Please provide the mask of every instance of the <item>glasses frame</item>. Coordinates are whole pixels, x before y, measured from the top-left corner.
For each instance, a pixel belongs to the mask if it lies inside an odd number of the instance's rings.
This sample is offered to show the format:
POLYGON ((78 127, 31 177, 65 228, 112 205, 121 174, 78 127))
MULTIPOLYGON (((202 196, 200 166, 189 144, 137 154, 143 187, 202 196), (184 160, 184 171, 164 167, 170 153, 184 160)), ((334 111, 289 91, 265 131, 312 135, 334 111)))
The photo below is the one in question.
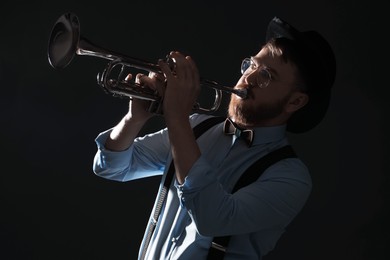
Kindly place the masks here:
POLYGON ((257 73, 256 76, 256 85, 261 88, 265 88, 269 85, 273 78, 271 73, 268 68, 264 66, 260 66, 254 61, 253 57, 247 57, 242 60, 241 65, 241 73, 242 75, 247 77, 253 73, 257 73), (248 73, 248 70, 252 70, 250 71, 248 73))

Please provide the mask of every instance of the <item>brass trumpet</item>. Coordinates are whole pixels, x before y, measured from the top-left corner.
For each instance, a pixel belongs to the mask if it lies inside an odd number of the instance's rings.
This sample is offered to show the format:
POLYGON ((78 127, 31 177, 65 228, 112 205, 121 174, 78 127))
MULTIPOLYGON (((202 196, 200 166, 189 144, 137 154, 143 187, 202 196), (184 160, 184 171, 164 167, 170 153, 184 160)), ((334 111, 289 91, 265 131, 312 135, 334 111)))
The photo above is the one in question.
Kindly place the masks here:
MULTIPOLYGON (((143 87, 138 84, 124 80, 124 72, 127 67, 158 73, 161 73, 159 66, 154 63, 117 53, 100 47, 94 44, 85 38, 80 34, 80 25, 78 17, 73 13, 65 13, 59 17, 52 29, 49 40, 47 53, 49 62, 52 67, 56 69, 62 69, 69 65, 75 55, 85 55, 97 57, 110 60, 103 72, 97 75, 97 82, 106 92, 115 96, 144 99, 151 101, 149 111, 155 113, 162 113, 162 98, 156 91, 146 87, 143 87), (119 72, 116 78, 112 78, 113 70, 118 66, 120 67, 119 72)), ((215 111, 219 108, 222 97, 222 91, 240 96, 242 98, 246 98, 247 94, 245 89, 241 90, 235 89, 221 85, 214 81, 200 78, 201 86, 212 88, 215 90, 215 98, 211 108, 203 108, 197 103, 194 108, 195 112, 211 113, 215 111)), ((173 66, 172 60, 166 60, 173 66)))

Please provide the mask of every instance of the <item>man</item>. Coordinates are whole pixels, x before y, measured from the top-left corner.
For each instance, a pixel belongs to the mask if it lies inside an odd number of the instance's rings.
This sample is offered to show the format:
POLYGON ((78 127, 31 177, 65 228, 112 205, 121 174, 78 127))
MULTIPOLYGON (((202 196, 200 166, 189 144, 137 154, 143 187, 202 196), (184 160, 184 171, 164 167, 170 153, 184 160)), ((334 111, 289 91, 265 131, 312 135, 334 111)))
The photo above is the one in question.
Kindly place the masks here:
MULTIPOLYGON (((194 60, 177 52, 170 52, 170 58, 176 62, 173 70, 166 62, 158 61, 164 76, 154 74, 149 77, 138 74, 136 79, 139 83, 158 90, 163 96, 163 114, 167 127, 158 132, 141 137, 136 137, 144 124, 153 115, 145 110, 145 101, 131 99, 128 112, 116 126, 100 134, 96 139, 98 148, 94 162, 94 172, 101 177, 118 181, 127 181, 162 174, 161 191, 172 159, 175 170, 173 180, 169 182, 167 196, 163 202, 160 214, 156 216, 152 212, 149 227, 155 227, 151 236, 146 232, 139 254, 139 259, 207 259, 210 248, 216 248, 223 253, 224 259, 260 259, 272 250, 285 229, 303 207, 311 191, 312 185, 308 169, 299 158, 285 158, 268 167, 254 182, 232 193, 232 189, 245 170, 260 158, 288 144, 285 132, 303 133, 313 128, 321 121, 327 109, 336 68, 333 52, 324 38, 314 31, 301 32, 276 16, 269 24, 265 44, 257 54, 244 60, 242 64, 242 75, 234 88, 247 91, 247 98, 242 98, 232 94, 229 106, 227 120, 213 126, 198 138, 194 137, 193 128, 211 116, 192 112, 200 89, 199 75, 194 60), (229 236, 230 240, 226 246, 212 243, 214 237, 229 236), (248 138, 239 137, 238 133, 250 133, 248 138), (223 130, 233 130, 233 134, 225 134, 223 130)), ((154 208, 160 205, 157 198, 154 208)))

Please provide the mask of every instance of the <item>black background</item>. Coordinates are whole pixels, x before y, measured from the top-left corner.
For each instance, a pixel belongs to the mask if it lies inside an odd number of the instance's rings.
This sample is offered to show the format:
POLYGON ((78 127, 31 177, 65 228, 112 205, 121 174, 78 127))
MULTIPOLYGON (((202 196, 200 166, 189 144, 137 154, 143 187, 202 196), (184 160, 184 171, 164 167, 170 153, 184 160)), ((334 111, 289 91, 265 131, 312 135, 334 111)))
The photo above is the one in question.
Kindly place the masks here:
MULTIPOLYGON (((329 110, 323 122, 305 135, 289 135, 300 156, 311 169, 314 187, 312 194, 305 208, 291 225, 274 250, 264 259, 385 259, 385 246, 389 237, 388 210, 388 168, 385 164, 389 141, 385 134, 388 127, 385 123, 385 87, 377 83, 378 75, 372 73, 372 21, 370 4, 353 1, 250 1, 144 1, 46 1, 21 3, 17 1, 2 1, 0 21, 1 146, 0 203, 0 259, 135 259, 158 186, 159 178, 154 178, 125 183, 109 181, 95 176, 92 171, 92 162, 96 149, 94 139, 98 133, 114 125, 127 111, 127 100, 108 96, 96 83, 96 74, 102 71, 108 61, 92 57, 77 56, 66 69, 56 70, 49 66, 46 53, 49 35, 54 23, 61 14, 70 11, 76 13, 80 19, 82 35, 98 45, 131 56, 153 61, 163 57, 171 50, 178 50, 191 55, 198 64, 201 76, 232 86, 239 77, 239 66, 242 58, 256 53, 263 42, 266 25, 275 16, 279 16, 302 30, 316 29, 328 38, 335 51, 338 62, 338 73, 329 110)), ((162 118, 155 118, 144 127, 143 133, 158 129, 164 125, 162 118)), ((227 97, 218 112, 223 114, 227 103, 227 97)))

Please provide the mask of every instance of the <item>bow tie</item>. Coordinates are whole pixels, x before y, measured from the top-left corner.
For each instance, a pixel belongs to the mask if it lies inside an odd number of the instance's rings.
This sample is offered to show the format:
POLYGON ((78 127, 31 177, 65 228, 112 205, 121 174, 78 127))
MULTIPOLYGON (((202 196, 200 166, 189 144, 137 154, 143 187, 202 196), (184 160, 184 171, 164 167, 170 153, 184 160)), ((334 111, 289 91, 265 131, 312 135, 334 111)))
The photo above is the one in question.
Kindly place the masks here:
POLYGON ((225 121, 223 131, 226 135, 234 135, 238 138, 240 137, 245 139, 249 147, 250 146, 251 146, 253 140, 254 134, 253 130, 246 129, 242 129, 235 125, 230 119, 231 118, 227 118, 225 121))

